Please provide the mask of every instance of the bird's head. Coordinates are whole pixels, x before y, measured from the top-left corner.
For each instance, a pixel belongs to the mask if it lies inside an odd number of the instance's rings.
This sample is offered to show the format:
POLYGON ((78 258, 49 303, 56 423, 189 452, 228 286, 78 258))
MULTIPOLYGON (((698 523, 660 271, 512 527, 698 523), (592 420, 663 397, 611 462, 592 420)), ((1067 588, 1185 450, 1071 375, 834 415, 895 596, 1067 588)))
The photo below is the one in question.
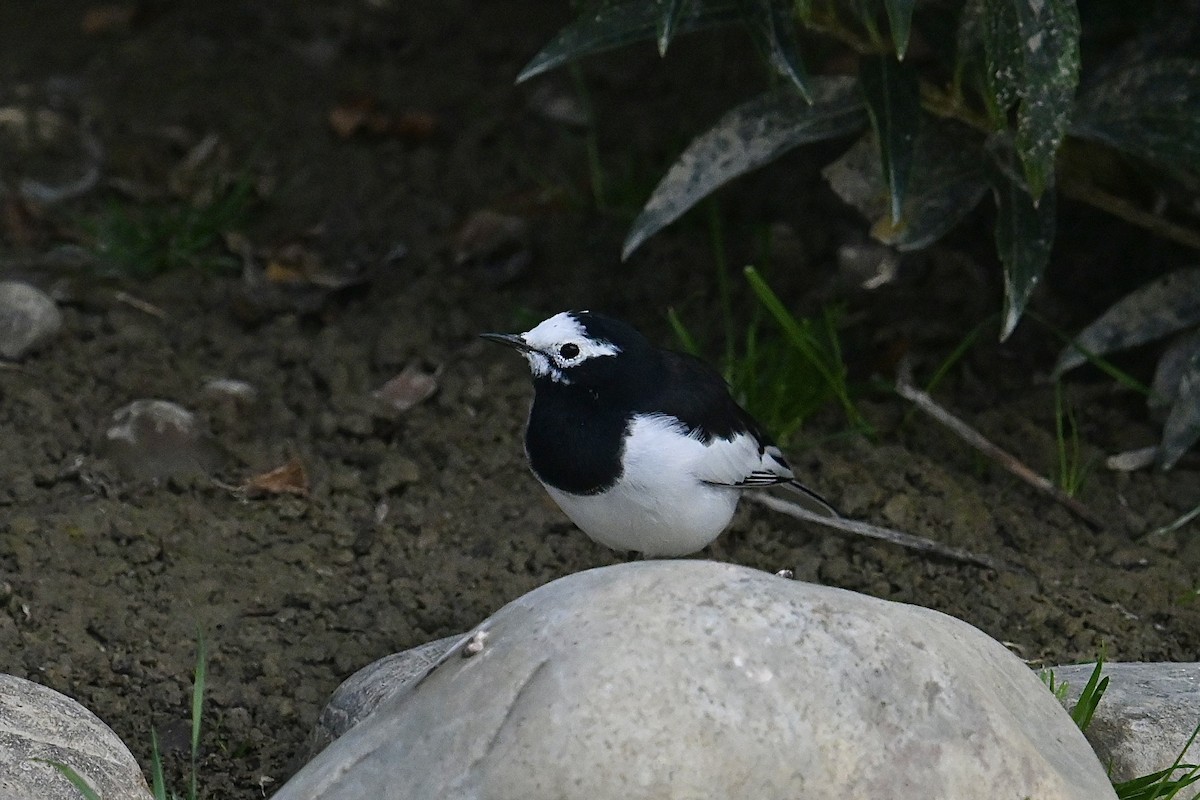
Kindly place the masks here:
POLYGON ((619 320, 589 311, 567 311, 554 315, 523 334, 482 334, 483 338, 510 346, 522 352, 528 361, 535 383, 543 381, 564 385, 579 385, 593 388, 612 384, 618 375, 642 362, 653 350, 648 341, 635 329, 619 320))

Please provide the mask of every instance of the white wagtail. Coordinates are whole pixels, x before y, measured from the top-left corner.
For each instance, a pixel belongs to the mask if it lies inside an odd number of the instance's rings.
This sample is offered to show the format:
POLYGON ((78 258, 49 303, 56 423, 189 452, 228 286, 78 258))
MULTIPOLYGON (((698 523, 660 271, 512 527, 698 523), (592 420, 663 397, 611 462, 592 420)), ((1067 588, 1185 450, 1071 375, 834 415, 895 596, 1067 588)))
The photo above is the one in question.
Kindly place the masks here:
POLYGON ((629 324, 588 310, 558 313, 523 334, 483 334, 483 338, 521 350, 530 364, 535 391, 525 437, 526 453, 533 473, 568 517, 592 539, 608 547, 656 558, 692 554, 711 542, 729 525, 742 491, 781 485, 793 488, 828 515, 837 515, 819 495, 796 481, 786 459, 754 419, 734 400, 720 374, 698 358, 655 347, 629 324))

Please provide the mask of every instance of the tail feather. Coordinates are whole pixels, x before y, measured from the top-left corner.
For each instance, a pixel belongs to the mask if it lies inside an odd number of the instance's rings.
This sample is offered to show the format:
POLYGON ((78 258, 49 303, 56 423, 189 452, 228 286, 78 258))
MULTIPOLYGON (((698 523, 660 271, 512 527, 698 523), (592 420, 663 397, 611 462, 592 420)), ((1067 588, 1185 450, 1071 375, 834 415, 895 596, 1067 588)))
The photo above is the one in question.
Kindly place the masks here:
POLYGON ((804 499, 803 505, 807 506, 810 510, 822 513, 831 518, 841 518, 840 513, 818 493, 795 480, 791 480, 781 484, 804 499))

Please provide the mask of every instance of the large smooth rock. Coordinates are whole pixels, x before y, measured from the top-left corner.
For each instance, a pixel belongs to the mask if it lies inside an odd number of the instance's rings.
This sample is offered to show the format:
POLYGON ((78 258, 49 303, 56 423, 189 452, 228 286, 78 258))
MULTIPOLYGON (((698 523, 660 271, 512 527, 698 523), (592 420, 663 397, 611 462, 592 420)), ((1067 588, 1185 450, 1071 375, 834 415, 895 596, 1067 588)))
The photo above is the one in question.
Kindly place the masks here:
POLYGON ((550 583, 505 606, 444 655, 427 674, 384 702, 296 774, 275 796, 277 800, 412 800, 443 798, 638 800, 645 798, 862 798, 1100 800, 1116 796, 1085 738, 1033 672, 1001 645, 967 624, 937 612, 785 579, 747 568, 702 561, 649 561, 590 570, 550 583))
MULTIPOLYGON (((1200 721, 1200 663, 1115 663, 1105 663, 1102 673, 1110 682, 1085 733, 1102 762, 1112 765, 1112 778, 1116 781, 1125 781, 1171 767, 1200 721)), ((1074 706, 1094 669, 1094 664, 1053 667, 1056 681, 1068 683, 1068 706, 1074 706)), ((1200 757, 1200 743, 1193 743, 1181 762, 1195 764, 1200 757)), ((1180 800, 1188 800, 1200 794, 1200 786, 1192 785, 1176 796, 1180 800)))
POLYGON ((82 796, 60 771, 46 762, 57 762, 73 768, 104 800, 146 800, 152 797, 138 764, 117 735, 94 714, 72 699, 46 687, 12 675, 0 674, 0 798, 16 800, 77 800, 82 796))
POLYGON ((58 333, 63 323, 63 317, 54 300, 36 287, 17 281, 0 281, 0 358, 18 360, 58 333))

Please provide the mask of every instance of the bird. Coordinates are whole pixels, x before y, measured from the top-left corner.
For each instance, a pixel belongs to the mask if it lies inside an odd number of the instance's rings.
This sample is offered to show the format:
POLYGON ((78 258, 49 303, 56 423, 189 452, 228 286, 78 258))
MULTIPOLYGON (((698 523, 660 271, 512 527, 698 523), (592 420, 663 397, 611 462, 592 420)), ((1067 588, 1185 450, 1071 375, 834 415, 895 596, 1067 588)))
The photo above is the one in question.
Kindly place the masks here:
POLYGON ((721 374, 700 358, 656 346, 633 327, 618 319, 593 311, 562 311, 521 334, 483 333, 482 338, 516 349, 528 360, 534 391, 525 431, 525 452, 533 474, 568 518, 591 539, 611 549, 653 558, 671 558, 695 553, 711 543, 728 527, 743 492, 779 486, 795 490, 808 505, 833 518, 839 515, 821 496, 798 481, 781 451, 760 424, 736 402, 721 374))

